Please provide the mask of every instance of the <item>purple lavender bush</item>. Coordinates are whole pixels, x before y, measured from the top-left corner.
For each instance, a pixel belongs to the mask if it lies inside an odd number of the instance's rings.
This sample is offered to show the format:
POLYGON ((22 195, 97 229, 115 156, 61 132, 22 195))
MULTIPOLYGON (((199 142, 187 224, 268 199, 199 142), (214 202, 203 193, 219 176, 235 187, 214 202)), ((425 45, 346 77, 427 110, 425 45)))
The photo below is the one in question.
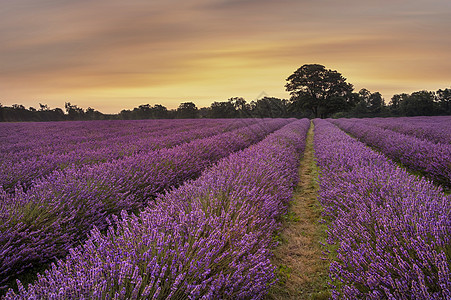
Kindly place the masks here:
POLYGON ((363 121, 356 119, 353 120, 340 119, 331 121, 344 130, 370 146, 374 147, 382 152, 390 158, 401 163, 405 167, 413 171, 421 173, 447 188, 451 188, 451 144, 445 144, 430 142, 411 136, 395 132, 391 130, 385 129, 375 126, 368 125, 363 121))
POLYGON ((220 159, 234 152, 247 147, 263 139, 270 133, 293 121, 284 119, 262 120, 253 125, 203 139, 197 140, 168 149, 163 149, 148 153, 142 153, 107 163, 86 166, 59 171, 38 180, 26 191, 18 189, 12 195, 0 190, 0 266, 0 284, 5 288, 19 275, 37 266, 45 265, 56 258, 64 257, 70 248, 80 244, 95 225, 101 231, 107 227, 107 215, 119 214, 121 210, 136 211, 144 206, 165 190, 198 176, 204 169, 220 159))
POLYGON ((320 169, 320 184, 319 199, 325 209, 325 217, 330 220, 328 242, 338 246, 336 259, 331 263, 330 274, 333 285, 333 299, 451 299, 451 196, 445 196, 441 188, 434 186, 430 181, 412 176, 382 155, 373 151, 360 142, 352 138, 326 120, 315 120, 315 130, 314 147, 318 165, 320 169))
MULTIPOLYGON (((102 121, 79 123, 65 122, 59 123, 59 128, 54 128, 54 123, 49 123, 28 125, 29 129, 22 124, 8 135, 0 144, 0 184, 5 190, 13 192, 18 182, 23 188, 28 188, 33 181, 54 171, 87 164, 107 162, 127 156, 175 146, 196 139, 203 138, 242 127, 257 122, 253 120, 245 122, 240 120, 186 120, 132 121, 102 121)), ((9 124, 0 124, 0 130, 7 129, 9 124)))
POLYGON ((400 133, 413 136, 423 140, 445 144, 451 144, 451 116, 419 116, 417 117, 406 117, 384 118, 374 118, 362 119, 363 122, 368 125, 375 125, 385 129, 389 129, 400 133))
POLYGON ((201 177, 159 197, 155 203, 145 208, 138 216, 122 212, 120 217, 113 217, 113 222, 104 235, 95 227, 89 238, 82 246, 70 250, 69 256, 64 260, 60 260, 42 275, 38 275, 38 280, 26 289, 19 284, 19 292, 9 291, 5 299, 51 299, 55 298, 104 299, 261 299, 275 278, 274 267, 270 262, 273 232, 278 226, 277 219, 284 211, 297 181, 297 168, 300 154, 304 148, 309 121, 304 119, 292 123, 273 133, 261 142, 247 149, 231 155, 203 173, 201 177))

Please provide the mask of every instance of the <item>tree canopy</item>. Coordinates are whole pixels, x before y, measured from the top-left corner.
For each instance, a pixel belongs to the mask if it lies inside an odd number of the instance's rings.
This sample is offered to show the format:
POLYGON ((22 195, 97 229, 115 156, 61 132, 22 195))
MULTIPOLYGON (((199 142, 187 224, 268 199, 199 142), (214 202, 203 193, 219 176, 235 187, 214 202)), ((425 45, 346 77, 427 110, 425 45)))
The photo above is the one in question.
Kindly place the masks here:
POLYGON ((178 108, 177 111, 178 118, 197 118, 198 110, 197 106, 192 102, 183 102, 185 103, 181 103, 178 108))
POLYGON ((286 90, 290 93, 292 102, 300 108, 311 110, 315 118, 318 117, 327 117, 336 112, 347 109, 348 107, 354 105, 353 101, 355 98, 353 94, 353 85, 346 82, 346 79, 339 72, 327 69, 323 65, 315 64, 305 64, 287 78, 286 90))

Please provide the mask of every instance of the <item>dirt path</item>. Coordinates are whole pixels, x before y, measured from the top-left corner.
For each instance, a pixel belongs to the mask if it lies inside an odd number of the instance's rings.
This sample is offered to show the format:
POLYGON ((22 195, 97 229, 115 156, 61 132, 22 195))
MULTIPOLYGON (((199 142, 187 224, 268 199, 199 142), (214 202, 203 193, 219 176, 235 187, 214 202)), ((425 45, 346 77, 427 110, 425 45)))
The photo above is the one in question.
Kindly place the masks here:
POLYGON ((329 265, 323 253, 325 249, 320 243, 324 243, 326 226, 320 223, 321 217, 321 207, 316 197, 318 189, 317 178, 317 170, 314 159, 313 140, 313 122, 307 136, 306 149, 299 168, 300 180, 294 194, 288 214, 283 217, 283 228, 280 234, 276 237, 281 243, 275 250, 275 256, 273 262, 278 268, 279 282, 271 288, 267 299, 327 299, 330 295, 327 285, 329 265))

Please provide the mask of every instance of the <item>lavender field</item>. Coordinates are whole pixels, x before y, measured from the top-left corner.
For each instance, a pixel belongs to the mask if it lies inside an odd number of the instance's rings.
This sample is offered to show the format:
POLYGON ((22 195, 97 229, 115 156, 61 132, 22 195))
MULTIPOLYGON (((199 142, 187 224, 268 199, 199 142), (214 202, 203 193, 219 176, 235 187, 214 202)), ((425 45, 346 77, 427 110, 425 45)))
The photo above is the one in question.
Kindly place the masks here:
POLYGON ((322 257, 330 262, 328 289, 332 299, 451 299, 451 197, 447 191, 451 188, 451 117, 417 117, 412 118, 314 120, 280 119, 220 119, 6 123, 0 124, 0 291, 1 299, 263 299, 280 279, 272 257, 278 243, 275 237, 281 229, 281 221, 288 211, 300 177, 308 175, 297 172, 309 134, 313 134, 313 147, 319 178, 318 203, 322 208, 323 223, 327 225, 327 249, 322 257))
MULTIPOLYGON (((370 145, 378 140, 377 148, 382 152, 376 152, 361 142, 348 135, 330 122, 323 120, 315 120, 315 147, 318 165, 321 170, 319 200, 324 207, 324 215, 330 222, 328 233, 328 242, 339 247, 335 259, 331 262, 330 273, 334 299, 451 299, 451 196, 445 194, 439 182, 449 186, 450 181, 444 181, 442 177, 435 183, 424 178, 413 176, 386 156, 396 159, 408 158, 407 153, 418 155, 410 160, 414 167, 418 157, 428 159, 425 155, 433 152, 420 153, 416 147, 427 149, 426 145, 448 150, 447 145, 428 143, 413 144, 411 136, 389 132, 382 134, 375 128, 364 130, 372 120, 337 120, 332 122, 354 134, 370 145)), ((450 152, 443 150, 438 156, 429 158, 443 164, 443 171, 449 170, 451 159, 450 152)))

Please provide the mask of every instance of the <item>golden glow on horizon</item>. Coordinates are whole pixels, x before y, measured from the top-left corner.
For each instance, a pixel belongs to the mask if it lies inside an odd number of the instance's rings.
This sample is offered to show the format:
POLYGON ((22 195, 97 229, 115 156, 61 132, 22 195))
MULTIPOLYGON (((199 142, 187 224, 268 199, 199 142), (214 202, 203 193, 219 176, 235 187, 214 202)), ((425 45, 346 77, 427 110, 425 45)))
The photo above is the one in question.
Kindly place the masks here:
POLYGON ((37 107, 39 102, 54 107, 63 107, 66 100, 83 108, 90 106, 106 113, 114 113, 146 103, 159 104, 175 109, 183 101, 193 101, 200 107, 239 95, 249 101, 254 100, 263 90, 271 96, 289 98, 284 88, 286 78, 301 65, 308 63, 318 63, 342 73, 357 90, 363 88, 381 92, 388 103, 393 94, 450 87, 451 79, 451 42, 449 36, 451 5, 446 0, 414 1, 396 0, 382 4, 377 1, 346 0, 346 5, 329 0, 321 2, 286 0, 279 2, 267 0, 221 0, 211 1, 203 0, 152 2, 136 0, 126 2, 99 0, 80 3, 70 1, 52 2, 37 0, 21 0, 21 4, 14 2, 3 4, 5 8, 0 14, 0 39, 4 41, 0 53, 0 102, 4 105, 20 104, 37 107), (175 2, 181 8, 173 9, 175 2))

